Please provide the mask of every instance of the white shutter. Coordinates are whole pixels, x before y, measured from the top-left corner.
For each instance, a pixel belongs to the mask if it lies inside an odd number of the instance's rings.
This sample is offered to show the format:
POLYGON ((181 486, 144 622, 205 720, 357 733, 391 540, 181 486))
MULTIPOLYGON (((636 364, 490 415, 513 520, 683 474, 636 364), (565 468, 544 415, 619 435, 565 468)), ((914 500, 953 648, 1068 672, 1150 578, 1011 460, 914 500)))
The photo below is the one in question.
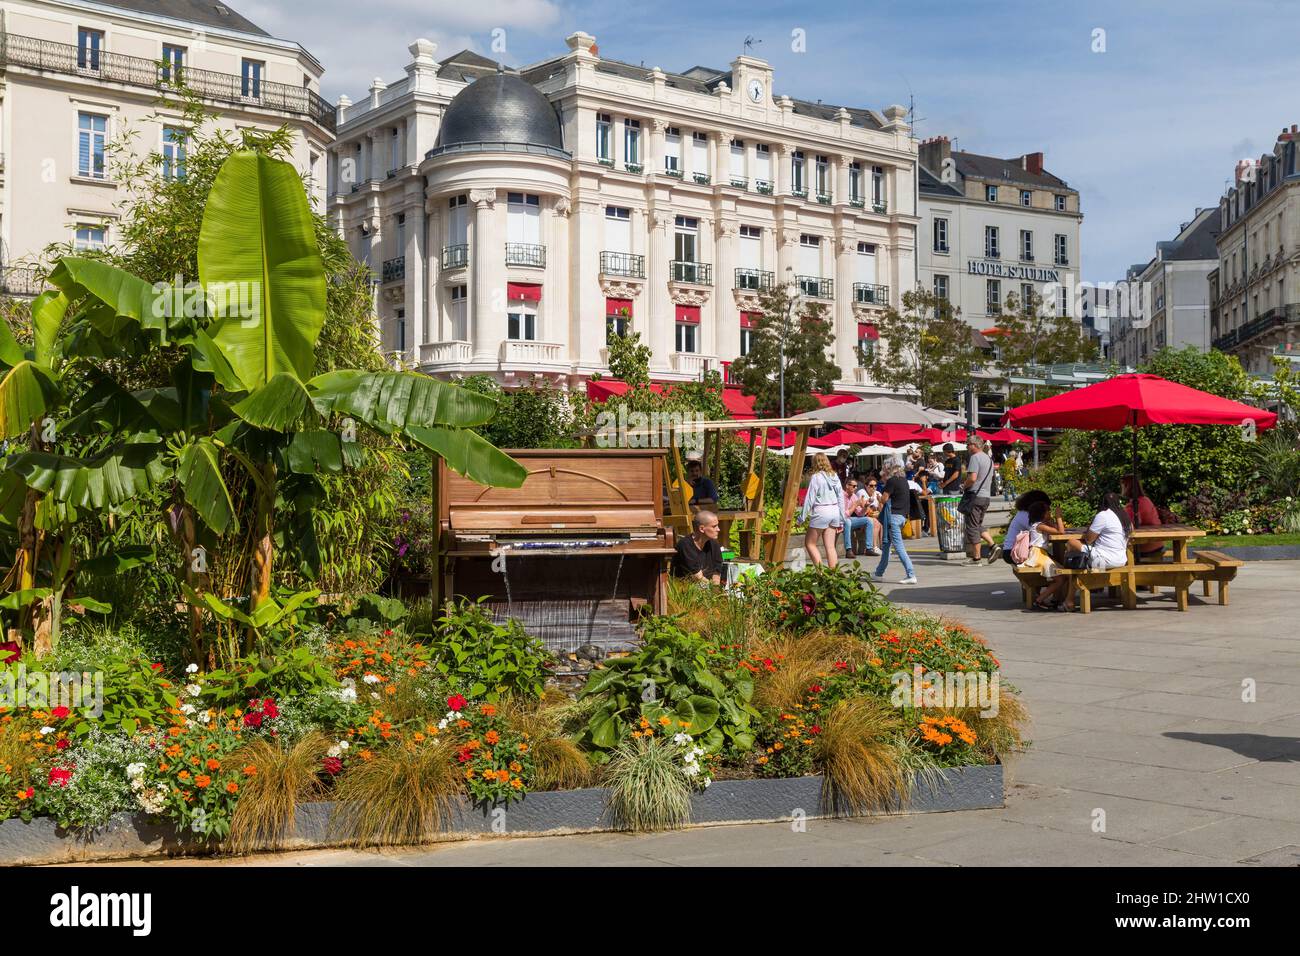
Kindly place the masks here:
POLYGON ((693 165, 692 172, 708 174, 710 171, 708 165, 708 154, 707 141, 692 137, 692 147, 693 165))
POLYGON ((741 237, 739 255, 741 268, 760 270, 762 261, 761 238, 741 237))
POLYGON ((765 151, 760 153, 756 153, 755 178, 770 182, 773 181, 772 170, 771 151, 765 151))
POLYGON ((606 232, 607 250, 612 252, 631 253, 631 222, 626 219, 608 218, 605 220, 606 226, 606 232))
POLYGON ((745 147, 733 142, 730 148, 730 172, 733 177, 740 178, 744 178, 746 174, 745 167, 745 147))
POLYGON ((820 247, 801 245, 799 253, 800 274, 806 276, 821 278, 820 253, 820 247))
POLYGON ((468 208, 462 205, 450 209, 448 245, 464 244, 468 242, 467 226, 468 220, 468 208))
POLYGON ((857 281, 861 283, 876 284, 876 254, 860 252, 857 255, 857 281))

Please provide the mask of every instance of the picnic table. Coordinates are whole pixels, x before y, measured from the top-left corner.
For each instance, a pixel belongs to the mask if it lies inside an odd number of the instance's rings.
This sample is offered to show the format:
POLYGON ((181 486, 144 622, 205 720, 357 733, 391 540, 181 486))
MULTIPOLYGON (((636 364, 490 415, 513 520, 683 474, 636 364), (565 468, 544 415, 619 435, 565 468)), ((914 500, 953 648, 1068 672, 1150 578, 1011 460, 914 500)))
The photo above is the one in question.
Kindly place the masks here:
MULTIPOLYGON (((1168 586, 1175 588, 1179 611, 1188 609, 1188 590, 1193 582, 1202 580, 1208 597, 1211 582, 1219 583, 1219 604, 1228 604, 1228 585, 1243 562, 1212 551, 1200 551, 1189 555, 1189 543, 1206 533, 1192 526, 1171 525, 1134 528, 1127 541, 1127 563, 1121 567, 1100 571, 1086 569, 1074 570, 1063 567, 1067 540, 1083 536, 1087 528, 1043 533, 1057 566, 1056 574, 1070 577, 1072 587, 1077 590, 1081 609, 1085 614, 1091 611, 1091 587, 1119 588, 1125 609, 1137 608, 1137 588, 1168 586), (1172 542, 1172 558, 1166 561, 1158 551, 1155 559, 1138 560, 1135 545, 1151 541, 1172 542)), ((1047 581, 1037 571, 1025 572, 1016 570, 1028 603, 1033 601, 1039 588, 1047 581)))

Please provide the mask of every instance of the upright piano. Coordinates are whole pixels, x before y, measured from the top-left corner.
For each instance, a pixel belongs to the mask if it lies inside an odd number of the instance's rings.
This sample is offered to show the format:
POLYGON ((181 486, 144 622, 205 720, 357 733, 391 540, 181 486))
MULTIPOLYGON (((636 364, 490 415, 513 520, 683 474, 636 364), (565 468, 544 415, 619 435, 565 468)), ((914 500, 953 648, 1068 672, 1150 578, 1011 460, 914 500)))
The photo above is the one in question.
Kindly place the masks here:
POLYGON ((434 489, 438 544, 434 583, 435 602, 454 597, 484 598, 496 619, 513 618, 560 657, 594 647, 600 656, 634 647, 636 640, 635 623, 640 614, 665 612, 668 562, 673 553, 673 532, 663 523, 664 450, 649 449, 507 450, 528 471, 520 488, 490 488, 454 473, 439 459, 434 489))

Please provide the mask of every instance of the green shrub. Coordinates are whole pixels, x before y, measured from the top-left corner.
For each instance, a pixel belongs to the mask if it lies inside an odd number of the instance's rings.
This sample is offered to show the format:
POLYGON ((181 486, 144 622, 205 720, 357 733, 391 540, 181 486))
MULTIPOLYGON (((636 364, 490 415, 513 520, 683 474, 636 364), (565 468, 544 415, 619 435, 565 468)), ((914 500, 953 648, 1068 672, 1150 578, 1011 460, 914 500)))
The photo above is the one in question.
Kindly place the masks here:
POLYGON ((861 579, 845 564, 833 569, 826 566, 811 565, 801 570, 781 569, 748 582, 744 592, 771 627, 798 633, 818 629, 847 633, 865 639, 881 632, 890 612, 890 605, 874 585, 861 579))
POLYGON ((537 698, 542 695, 550 656, 542 644, 525 633, 519 622, 511 619, 501 624, 494 622, 481 598, 478 602, 463 600, 444 604, 442 616, 438 618, 429 644, 435 669, 447 681, 450 688, 471 698, 495 702, 506 694, 537 698))

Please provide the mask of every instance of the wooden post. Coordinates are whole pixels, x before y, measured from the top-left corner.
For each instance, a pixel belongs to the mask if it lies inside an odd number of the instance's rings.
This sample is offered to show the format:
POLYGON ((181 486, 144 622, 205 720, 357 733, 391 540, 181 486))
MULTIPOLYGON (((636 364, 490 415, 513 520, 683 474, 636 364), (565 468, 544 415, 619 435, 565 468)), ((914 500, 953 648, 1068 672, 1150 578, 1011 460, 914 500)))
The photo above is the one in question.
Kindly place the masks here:
POLYGON ((784 562, 793 521, 793 516, 798 500, 798 494, 807 444, 809 425, 796 426, 796 440, 792 453, 783 497, 782 512, 775 542, 772 563, 778 567, 784 562))

